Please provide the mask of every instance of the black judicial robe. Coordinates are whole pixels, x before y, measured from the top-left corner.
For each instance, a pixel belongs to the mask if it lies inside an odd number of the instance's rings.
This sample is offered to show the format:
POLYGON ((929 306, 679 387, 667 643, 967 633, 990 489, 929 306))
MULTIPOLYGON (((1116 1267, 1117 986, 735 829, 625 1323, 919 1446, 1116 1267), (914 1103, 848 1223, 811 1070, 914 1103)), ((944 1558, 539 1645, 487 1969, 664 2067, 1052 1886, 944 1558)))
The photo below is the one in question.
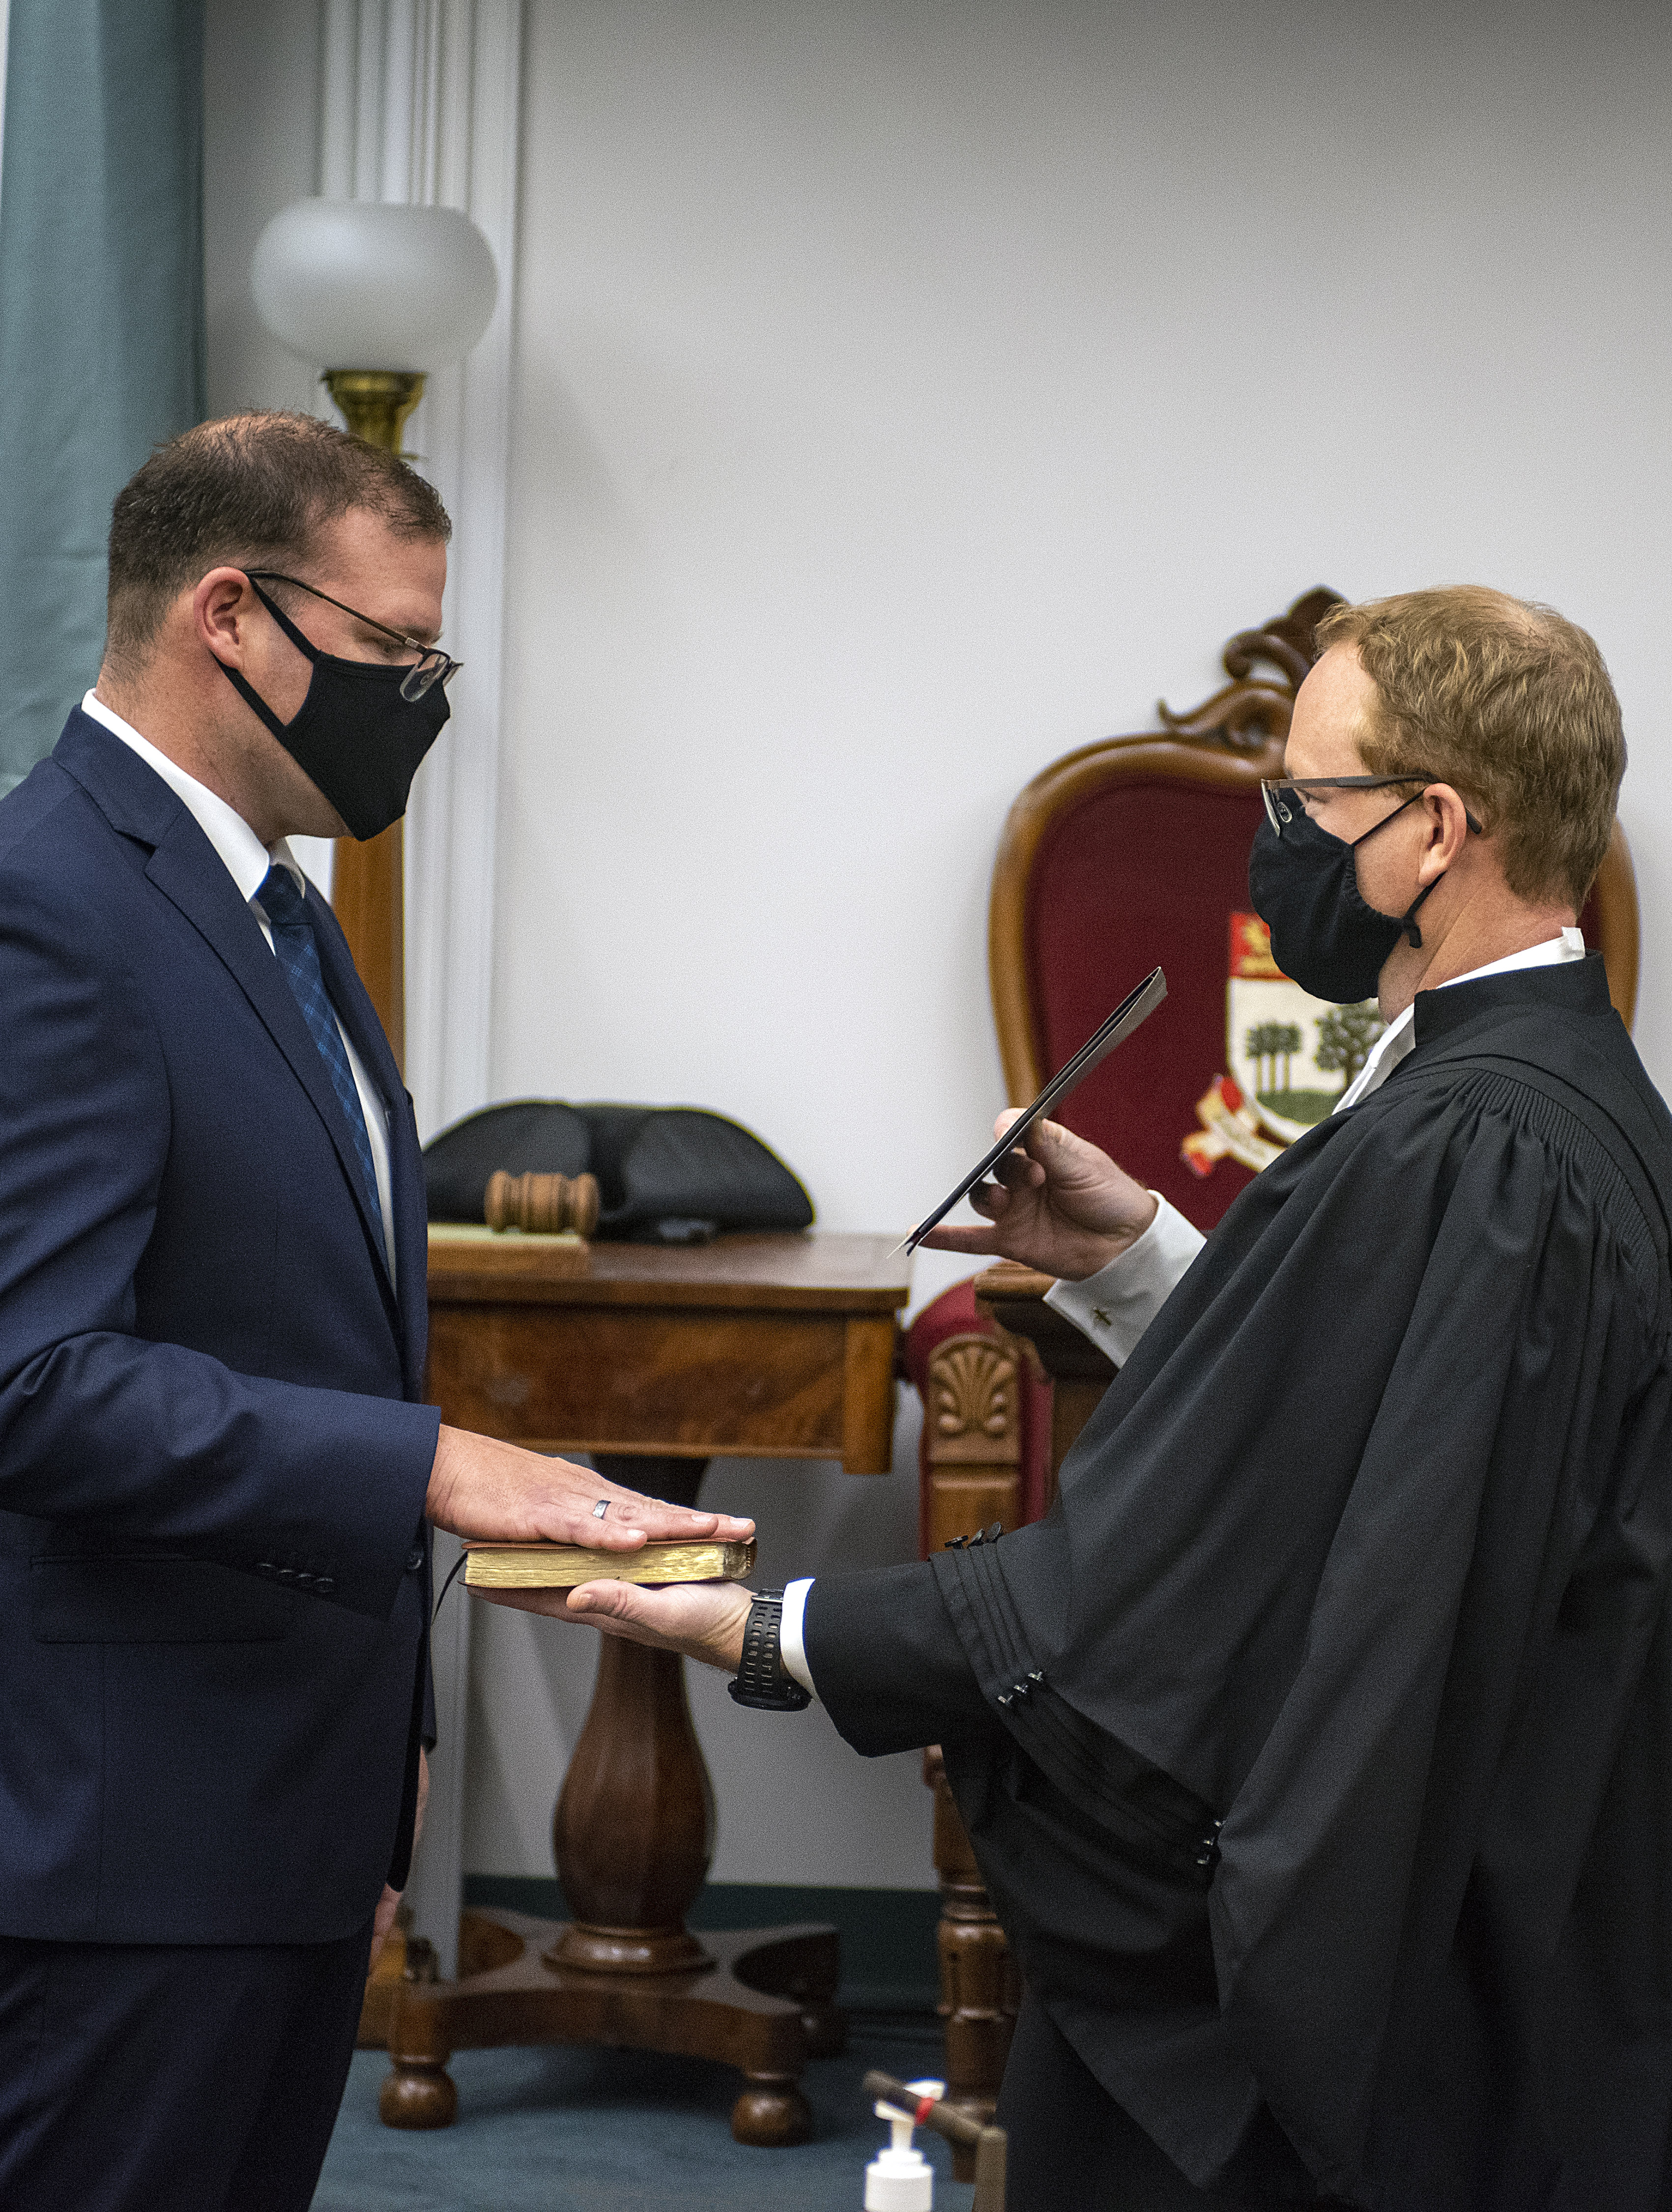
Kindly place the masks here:
POLYGON ((809 1664, 837 1726, 862 1751, 945 1737, 950 1776, 994 1900, 1034 1991, 1104 2084, 1198 2185, 1260 2193, 1295 2148, 1323 2193, 1394 2212, 1649 2212, 1672 2199, 1672 1390, 1668 1237, 1672 1124, 1613 1011, 1598 957, 1420 995, 1414 1051, 1376 1094, 1306 1135, 1242 1194, 1122 1370, 1062 1469, 1061 1502, 1045 1522, 917 1567, 814 1583, 805 1622, 809 1664))

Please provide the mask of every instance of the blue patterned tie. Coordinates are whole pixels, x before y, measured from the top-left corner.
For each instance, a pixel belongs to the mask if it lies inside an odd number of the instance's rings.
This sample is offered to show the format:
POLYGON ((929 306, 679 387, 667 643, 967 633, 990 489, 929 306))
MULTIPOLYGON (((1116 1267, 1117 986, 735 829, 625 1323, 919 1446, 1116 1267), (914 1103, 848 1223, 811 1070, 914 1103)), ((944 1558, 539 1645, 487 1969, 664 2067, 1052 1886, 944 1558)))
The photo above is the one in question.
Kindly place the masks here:
POLYGON ((256 895, 268 919, 277 961, 330 1074, 332 1087, 347 1121, 374 1221, 381 1224, 382 1217, 373 1156, 362 1104, 335 1014, 323 980, 316 941, 303 896, 289 867, 277 863, 271 867, 256 895))

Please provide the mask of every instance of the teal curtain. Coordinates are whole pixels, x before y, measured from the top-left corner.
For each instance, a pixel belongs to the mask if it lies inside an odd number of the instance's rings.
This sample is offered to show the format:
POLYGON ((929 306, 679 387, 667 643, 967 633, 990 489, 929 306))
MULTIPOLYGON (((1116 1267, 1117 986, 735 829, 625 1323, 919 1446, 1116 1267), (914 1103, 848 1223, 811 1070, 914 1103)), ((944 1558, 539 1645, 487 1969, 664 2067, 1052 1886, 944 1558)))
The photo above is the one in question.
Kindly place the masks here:
POLYGON ((155 445, 204 417, 202 175, 204 0, 10 0, 0 203, 0 793, 12 787, 54 744, 67 713, 96 675, 103 644, 106 534, 112 497, 155 445))

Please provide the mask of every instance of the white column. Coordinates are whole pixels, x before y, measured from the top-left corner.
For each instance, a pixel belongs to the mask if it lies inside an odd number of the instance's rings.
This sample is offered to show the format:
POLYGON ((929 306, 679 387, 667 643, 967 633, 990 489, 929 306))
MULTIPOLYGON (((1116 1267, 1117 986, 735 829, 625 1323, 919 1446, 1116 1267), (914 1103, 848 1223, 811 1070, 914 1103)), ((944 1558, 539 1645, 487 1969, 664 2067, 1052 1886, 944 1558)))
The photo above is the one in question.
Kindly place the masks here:
MULTIPOLYGON (((432 374, 407 439, 454 520, 443 638, 465 666, 451 689, 452 718, 418 778, 406 824, 406 1071, 423 1136, 486 1101, 489 1062, 511 340, 514 283, 522 0, 325 0, 319 189, 324 196, 445 205, 465 210, 489 239, 499 271, 499 301, 487 334, 461 365, 432 374)), ((435 1626, 434 1658, 440 1735, 425 1833, 408 1892, 416 1929, 435 1943, 446 1974, 454 1972, 459 1904, 469 1604, 456 1589, 435 1626)), ((438 1585, 458 1554, 453 1539, 437 1540, 438 1585)))

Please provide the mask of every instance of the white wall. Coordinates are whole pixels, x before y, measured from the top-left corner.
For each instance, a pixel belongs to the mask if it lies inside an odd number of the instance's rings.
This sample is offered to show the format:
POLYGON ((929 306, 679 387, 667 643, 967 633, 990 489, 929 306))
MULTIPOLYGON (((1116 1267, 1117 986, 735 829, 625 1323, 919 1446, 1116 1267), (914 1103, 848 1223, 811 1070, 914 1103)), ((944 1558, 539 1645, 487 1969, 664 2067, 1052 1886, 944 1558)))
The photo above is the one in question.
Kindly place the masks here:
MULTIPOLYGON (((1321 580, 1354 596, 1472 577, 1551 601, 1596 631, 1622 691, 1633 754, 1622 808, 1636 854, 1648 940, 1638 1037, 1659 1081, 1672 1079, 1670 763, 1663 703, 1672 258, 1667 163, 1672 23, 1657 7, 1283 6, 1262 0, 1071 6, 1059 0, 529 0, 493 1092, 681 1100, 718 1106, 757 1127, 803 1173, 831 1228, 901 1227, 964 1165, 1000 1095, 984 975, 984 906, 993 848, 1010 797, 1049 758, 1210 690, 1222 641, 1321 580)), ((854 1762, 818 1715, 765 1722, 736 1712, 715 1679, 693 1692, 722 1808, 719 1879, 927 1882, 927 1803, 911 1761, 854 1762)), ((486 1872, 548 1872, 550 1796, 585 1708, 590 1650, 512 1615, 477 1621, 470 1866, 486 1872)), ((708 1494, 759 1512, 773 1576, 912 1550, 915 1427, 906 1412, 892 1478, 868 1482, 824 1468, 718 1467, 708 1494)), ((237 140, 210 139, 211 188, 246 206, 274 111, 254 100, 237 140)), ((1111 951, 1110 1000, 1149 955, 1111 951)))

